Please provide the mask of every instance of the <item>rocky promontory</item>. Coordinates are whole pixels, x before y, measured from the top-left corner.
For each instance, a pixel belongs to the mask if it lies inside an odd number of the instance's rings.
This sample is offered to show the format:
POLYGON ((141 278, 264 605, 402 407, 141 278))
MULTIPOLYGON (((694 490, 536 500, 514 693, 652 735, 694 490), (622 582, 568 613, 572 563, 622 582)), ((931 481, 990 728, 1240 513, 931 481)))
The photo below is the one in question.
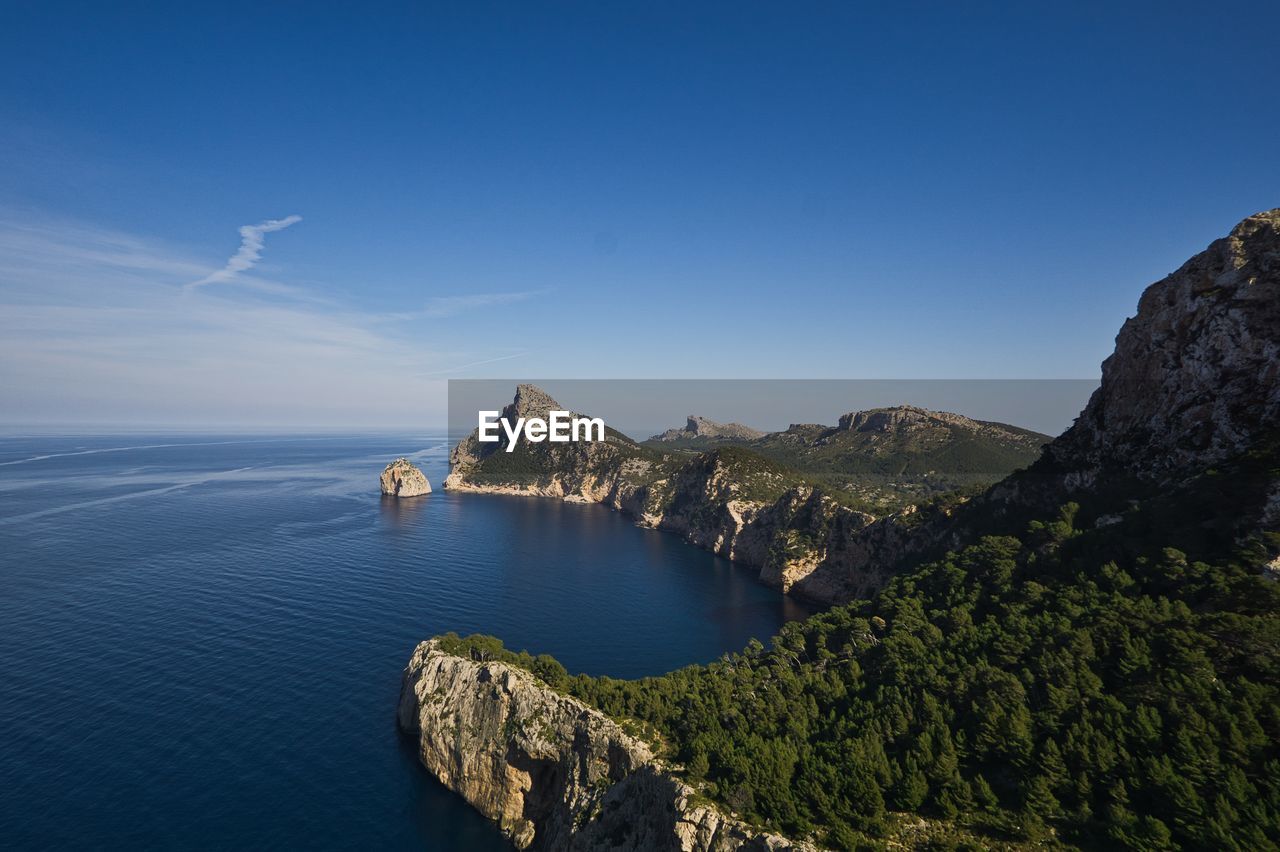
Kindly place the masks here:
POLYGON ((382 495, 408 498, 428 494, 432 490, 429 481, 419 468, 410 462, 407 458, 402 457, 396 459, 385 467, 380 477, 380 486, 382 495))
POLYGON ((573 698, 558 693, 532 673, 508 664, 451 653, 439 638, 419 644, 404 672, 397 717, 401 730, 417 739, 419 759, 430 772, 497 825, 518 849, 712 852, 755 850, 813 852, 813 845, 760 831, 705 803, 670 767, 655 757, 651 747, 602 713, 573 698))
MULTIPOLYGON (((762 581, 796 597, 823 604, 846 602, 880 586, 892 565, 932 544, 937 536, 918 522, 921 514, 913 505, 897 506, 878 514, 864 510, 837 487, 825 487, 811 473, 834 466, 833 459, 862 458, 868 470, 889 462, 902 469, 909 459, 927 477, 941 466, 939 448, 955 447, 958 434, 966 446, 978 446, 1003 472, 1033 460, 1045 436, 948 414, 905 408, 846 415, 838 427, 801 427, 752 439, 746 444, 714 443, 699 453, 668 451, 656 443, 641 444, 610 428, 604 442, 518 444, 508 453, 505 434, 497 443, 481 443, 475 433, 453 447, 445 489, 554 498, 572 502, 602 503, 633 518, 639 526, 676 532, 692 543, 757 570, 762 581), (775 460, 776 456, 810 467, 807 471, 775 460)), ((502 418, 543 417, 565 407, 535 385, 521 384, 502 418)), ((692 418, 694 428, 703 429, 701 418, 692 418)))

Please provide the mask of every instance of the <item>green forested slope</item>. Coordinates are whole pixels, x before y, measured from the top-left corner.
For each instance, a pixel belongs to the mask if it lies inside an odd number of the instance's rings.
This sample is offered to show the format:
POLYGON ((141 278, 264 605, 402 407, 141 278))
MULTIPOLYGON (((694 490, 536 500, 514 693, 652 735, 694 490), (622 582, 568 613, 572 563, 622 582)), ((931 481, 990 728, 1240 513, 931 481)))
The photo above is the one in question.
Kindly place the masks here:
POLYGON ((1028 523, 1018 535, 990 535, 894 579, 875 597, 788 625, 767 649, 758 643, 711 664, 635 681, 570 676, 551 658, 511 654, 487 638, 458 641, 531 668, 550 683, 612 714, 646 722, 707 795, 750 818, 842 848, 884 842, 900 829, 900 811, 942 820, 977 842, 1053 840, 1089 848, 1260 850, 1280 843, 1280 586, 1259 571, 1260 541, 1233 541, 1215 533, 1216 523, 1280 478, 1278 454, 1268 449, 1206 474, 1179 492, 1153 496, 1099 527, 1079 520, 1096 516, 1095 508, 1066 504, 1053 519, 1028 523))

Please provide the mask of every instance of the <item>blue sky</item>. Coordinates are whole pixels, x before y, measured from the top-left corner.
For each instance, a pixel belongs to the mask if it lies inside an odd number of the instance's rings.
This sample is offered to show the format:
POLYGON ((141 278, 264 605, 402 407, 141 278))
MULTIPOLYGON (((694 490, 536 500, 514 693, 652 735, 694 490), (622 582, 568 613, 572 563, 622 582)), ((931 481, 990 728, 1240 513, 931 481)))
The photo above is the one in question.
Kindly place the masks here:
POLYGON ((1208 4, 671 4, 204 4, 50 4, 6 4, 0 18, 0 408, 3 423, 309 427, 440 424, 446 377, 1091 378, 1142 290, 1250 213, 1280 205, 1280 163, 1273 152, 1280 116, 1272 79, 1280 6, 1259 2, 1216 13, 1208 4))

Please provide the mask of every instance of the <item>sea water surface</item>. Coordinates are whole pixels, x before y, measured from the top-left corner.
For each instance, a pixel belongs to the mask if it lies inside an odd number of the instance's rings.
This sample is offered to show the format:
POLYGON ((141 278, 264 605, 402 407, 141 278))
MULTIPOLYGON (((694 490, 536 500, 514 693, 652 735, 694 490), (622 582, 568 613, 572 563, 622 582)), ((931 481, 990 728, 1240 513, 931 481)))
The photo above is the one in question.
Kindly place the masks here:
POLYGON ((420 435, 268 437, 171 435, 0 437, 0 846, 7 848, 378 848, 468 850, 506 849, 496 829, 428 775, 393 724, 400 674, 416 642, 443 631, 493 633, 515 648, 554 654, 572 671, 633 678, 715 658, 808 613, 755 581, 750 573, 664 533, 641 530, 606 508, 524 498, 453 494, 438 489, 447 468, 444 438, 420 435), (438 490, 430 496, 399 501, 378 495, 377 474, 398 454, 414 458, 438 490))

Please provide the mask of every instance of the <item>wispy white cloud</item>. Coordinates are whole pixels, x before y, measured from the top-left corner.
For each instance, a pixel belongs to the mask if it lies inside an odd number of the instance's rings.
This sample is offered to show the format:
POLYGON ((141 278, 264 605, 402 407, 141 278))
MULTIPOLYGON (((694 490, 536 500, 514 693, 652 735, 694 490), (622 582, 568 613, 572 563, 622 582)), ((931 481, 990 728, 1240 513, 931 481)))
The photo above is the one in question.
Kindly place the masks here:
POLYGON ((267 220, 254 225, 245 225, 240 228, 241 244, 238 250, 227 262, 224 268, 187 285, 187 289, 193 289, 210 284, 231 281, 240 273, 251 269, 260 260, 264 245, 266 234, 282 230, 302 221, 302 216, 294 214, 280 219, 267 220))
POLYGON ((188 252, 150 240, 81 223, 12 214, 0 209, 0 421, 12 424, 68 422, 215 425, 347 426, 352 425, 407 426, 443 423, 444 375, 464 373, 493 361, 480 336, 459 325, 423 333, 421 312, 371 312, 311 290, 263 280, 242 271, 239 287, 184 287, 206 269, 188 252))
POLYGON ((524 350, 505 355, 453 366, 448 368, 430 371, 422 375, 433 376, 443 375, 461 372, 480 366, 501 362, 521 357, 527 354, 524 350))
POLYGON ((531 290, 512 292, 457 295, 435 297, 429 300, 421 316, 433 319, 450 317, 467 311, 521 302, 545 294, 546 290, 531 290))

